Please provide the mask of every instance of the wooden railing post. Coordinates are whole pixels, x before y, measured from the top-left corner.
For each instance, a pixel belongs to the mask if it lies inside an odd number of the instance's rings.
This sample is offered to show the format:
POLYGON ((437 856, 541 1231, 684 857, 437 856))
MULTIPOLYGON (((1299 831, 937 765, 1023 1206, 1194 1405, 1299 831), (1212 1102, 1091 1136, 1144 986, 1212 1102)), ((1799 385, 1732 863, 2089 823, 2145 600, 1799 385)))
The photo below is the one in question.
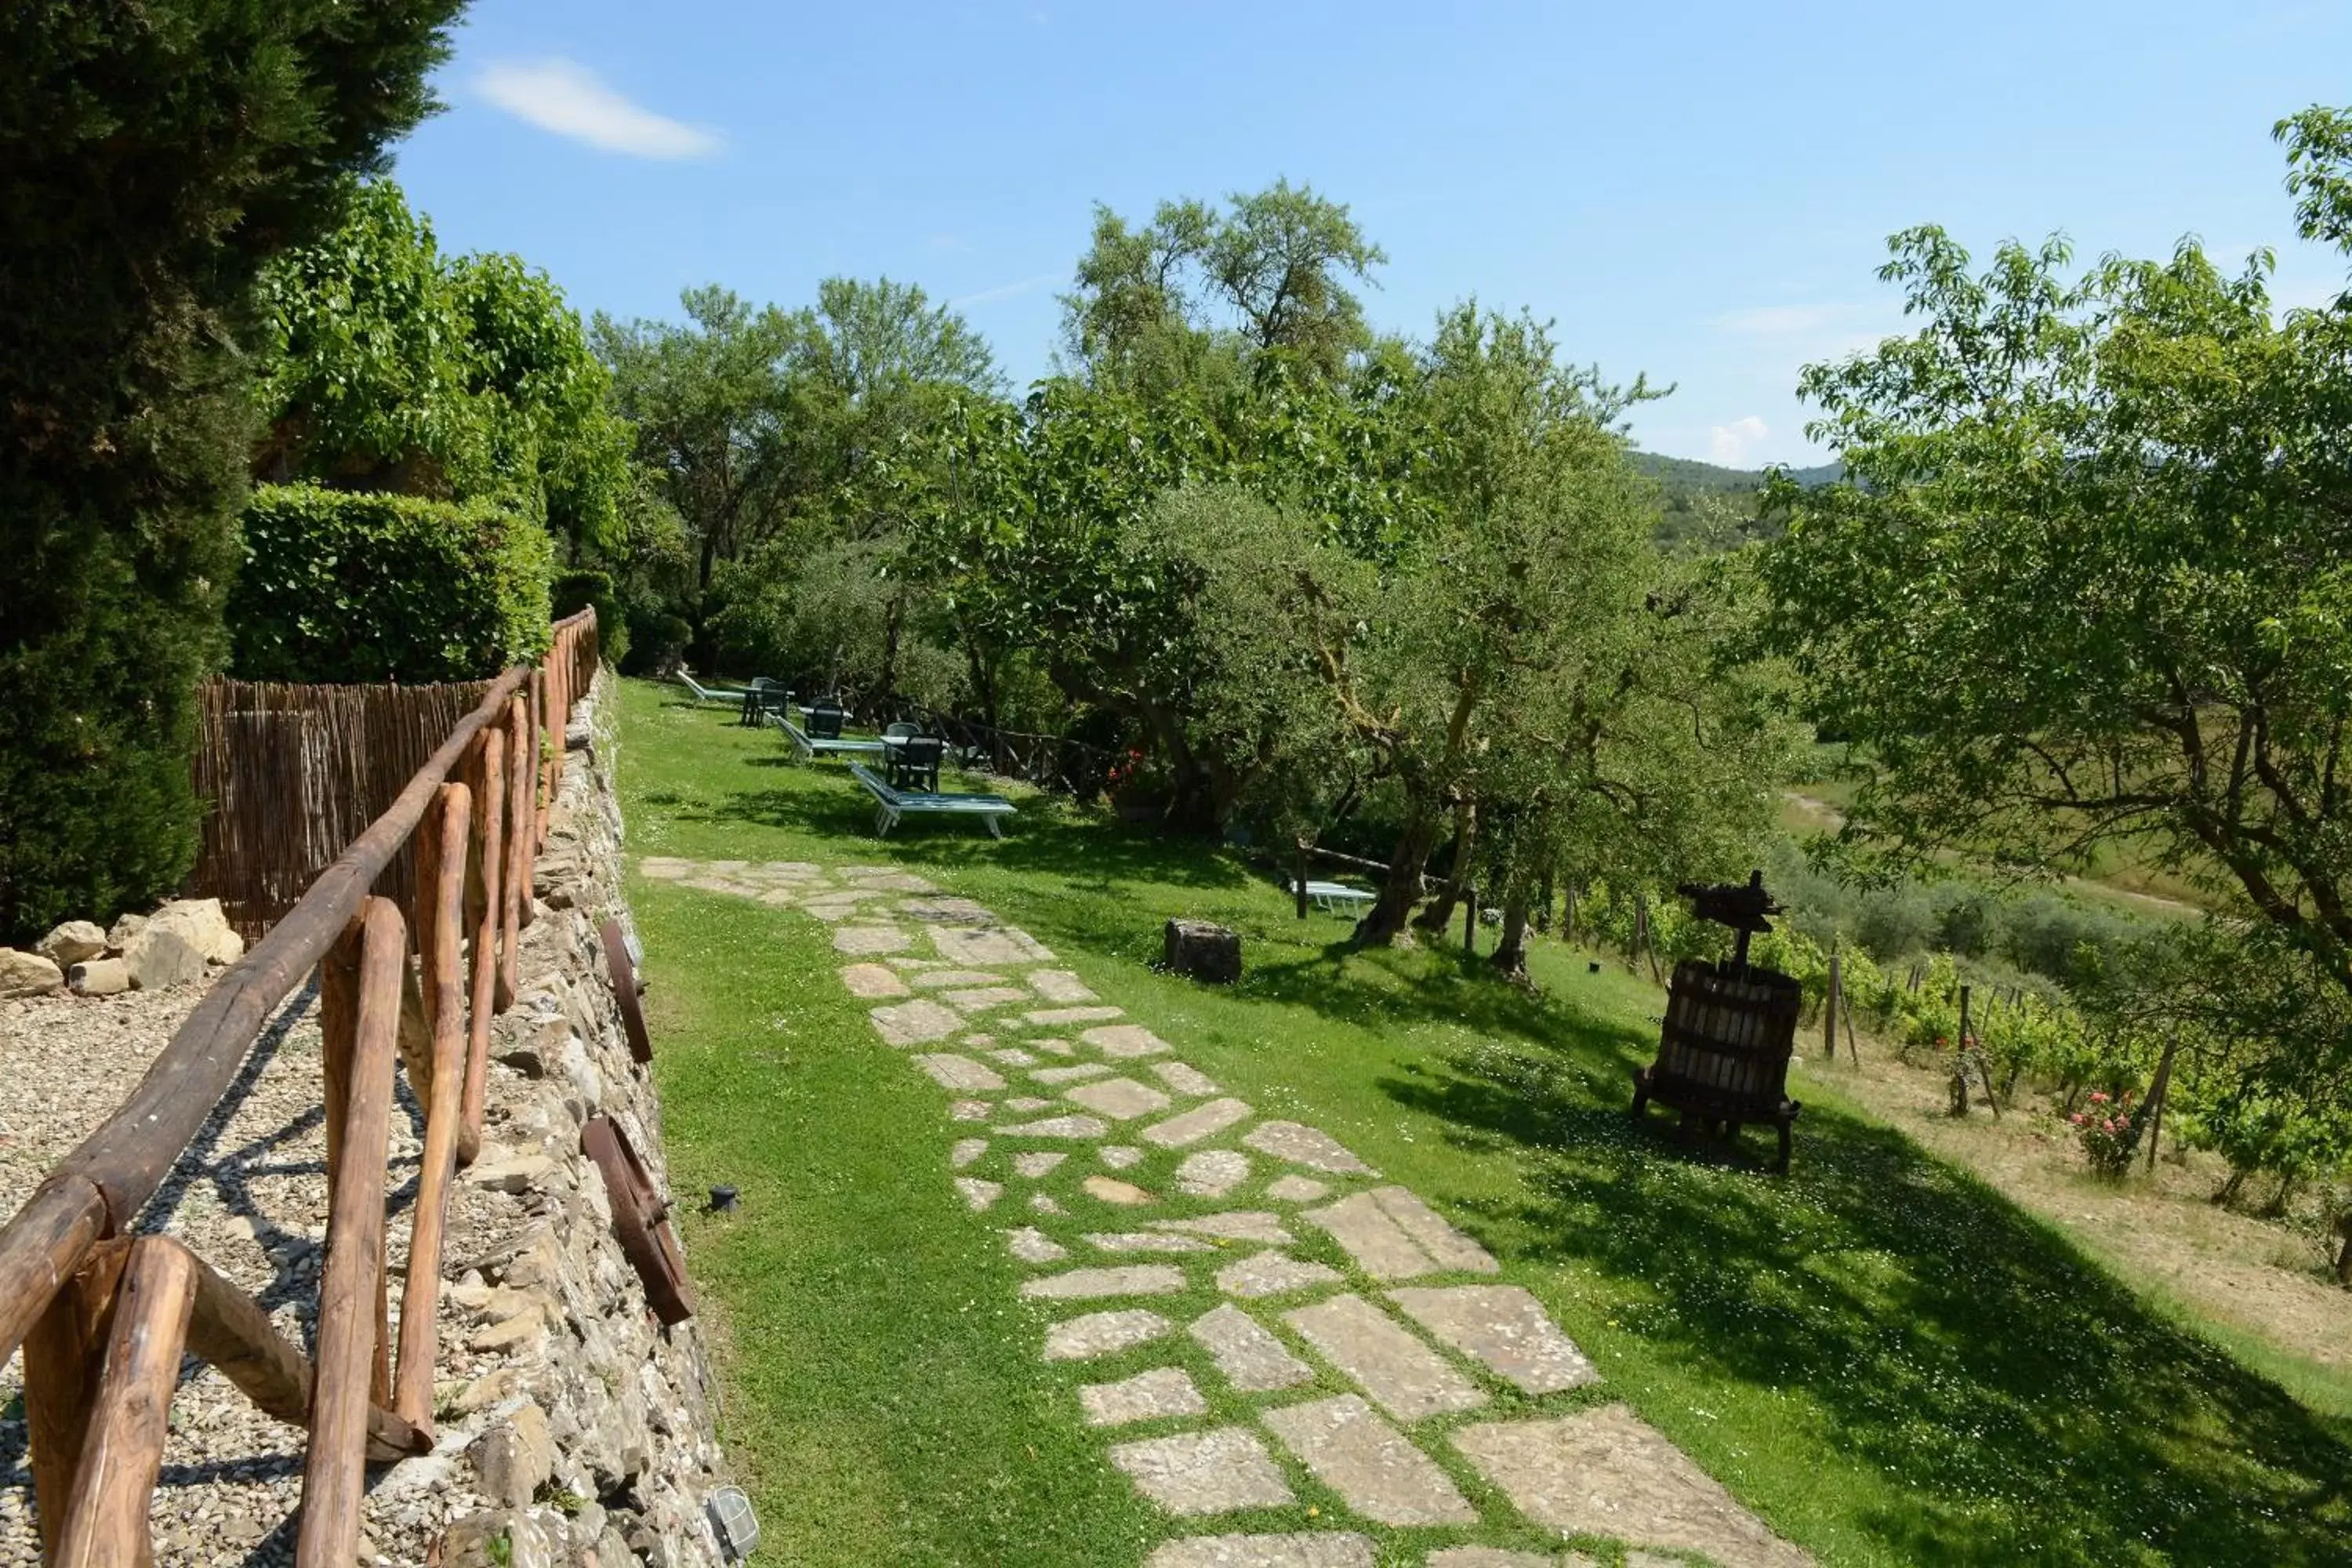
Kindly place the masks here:
POLYGON ((528 922, 531 893, 535 776, 529 749, 529 716, 526 703, 520 696, 510 705, 507 782, 509 795, 507 825, 499 1011, 503 1014, 512 1004, 519 979, 519 933, 528 922))
POLYGON ((420 845, 420 914, 425 917, 419 937, 425 1008, 433 1039, 430 1083, 415 1086, 427 1114, 403 1298, 393 1410, 414 1426, 430 1429, 438 1290, 446 1200, 462 1118, 467 1041, 462 997, 459 934, 471 811, 469 791, 461 784, 444 784, 420 845))
POLYGON ((297 1551, 298 1568, 347 1568, 356 1554, 363 1496, 371 1392, 382 1355, 385 1161, 405 941, 400 914, 387 900, 370 897, 354 924, 358 948, 352 1028, 343 1055, 341 1116, 329 1115, 340 1160, 332 1160, 329 1228, 317 1322, 317 1367, 297 1551))
POLYGON ((118 1289, 97 1392, 69 1499, 57 1530, 54 1561, 61 1568, 143 1568, 153 1560, 148 1506, 161 1468, 171 1401, 175 1389, 195 1286, 194 1262, 183 1247, 166 1237, 145 1237, 131 1244, 118 1289))
POLYGON ((470 1165, 478 1152, 486 1099, 487 1050, 490 1021, 497 1005, 498 947, 502 920, 504 872, 503 826, 508 793, 505 784, 505 738, 498 730, 487 729, 482 732, 474 788, 481 807, 474 853, 478 865, 479 906, 472 938, 467 1049, 462 1100, 461 1161, 470 1165))
POLYGON ((37 1512, 46 1563, 55 1563, 96 1400, 126 1246, 121 1243, 100 1244, 80 1268, 53 1296, 24 1343, 25 1402, 37 1512))

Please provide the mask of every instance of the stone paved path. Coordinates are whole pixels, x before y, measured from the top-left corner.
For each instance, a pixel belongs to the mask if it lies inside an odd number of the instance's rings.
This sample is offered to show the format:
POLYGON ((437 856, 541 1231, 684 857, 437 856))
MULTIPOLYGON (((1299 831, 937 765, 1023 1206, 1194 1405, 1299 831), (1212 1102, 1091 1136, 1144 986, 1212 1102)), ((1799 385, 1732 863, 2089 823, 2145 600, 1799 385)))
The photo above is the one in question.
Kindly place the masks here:
MULTIPOLYGON (((1592 1365, 1528 1290, 1494 1281, 1500 1266, 1477 1241, 1318 1128, 1265 1118, 1055 961, 1048 948, 979 905, 895 868, 646 858, 646 876, 801 910, 831 924, 845 993, 869 1005, 878 1048, 897 1050, 941 1092, 940 1134, 956 1193, 1031 1271, 1020 1293, 1052 1314, 1036 1350, 1043 1360, 1107 1367, 1079 1387, 1071 1419, 1103 1431, 1106 1459, 1170 1518, 1170 1534, 1143 1568, 1372 1568, 1376 1547, 1358 1521, 1404 1531, 1498 1523, 1534 1538, 1605 1537, 1623 1542, 1630 1568, 1706 1562, 1726 1568, 1802 1568, 1810 1563, 1622 1405, 1608 1399, 1592 1365), (1345 1510, 1320 1507, 1315 1530, 1267 1534, 1219 1527, 1220 1516, 1302 1502, 1292 1476, 1318 1482, 1345 1510), (1162 1300, 1213 1290, 1221 1302, 1204 1314, 1162 1300), (1296 1254, 1307 1241, 1348 1268, 1296 1254)), ((1430 1568, 1591 1568, 1590 1555, 1442 1543, 1411 1559, 1430 1568)))

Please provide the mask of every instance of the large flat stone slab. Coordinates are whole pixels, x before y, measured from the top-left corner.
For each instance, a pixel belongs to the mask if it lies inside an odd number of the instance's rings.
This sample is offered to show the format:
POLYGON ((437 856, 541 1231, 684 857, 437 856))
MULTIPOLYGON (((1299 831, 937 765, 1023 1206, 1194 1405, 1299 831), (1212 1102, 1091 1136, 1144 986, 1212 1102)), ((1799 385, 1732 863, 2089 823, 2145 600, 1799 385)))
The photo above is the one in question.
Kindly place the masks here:
POLYGON ((1001 1183, 971 1177, 956 1177, 953 1183, 971 1209, 977 1212, 990 1207, 1002 1194, 1003 1186, 1001 1183))
POLYGON ((1002 975, 987 971, 943 967, 915 973, 911 983, 918 988, 924 990, 956 989, 967 987, 997 985, 1002 983, 1002 975))
POLYGON ((1264 1211, 1244 1210, 1224 1212, 1192 1217, 1153 1222, 1153 1228, 1194 1235, 1255 1242, 1266 1246, 1282 1247, 1291 1245, 1295 1239, 1275 1214, 1264 1211))
POLYGON ((1016 988, 1002 985, 971 988, 948 989, 934 993, 945 1003, 967 1013, 982 1011, 1011 1003, 1025 1001, 1028 994, 1016 988))
POLYGON ((951 1169, 963 1169, 973 1163, 983 1155, 988 1146, 987 1139, 975 1137, 960 1140, 950 1149, 950 1163, 951 1169))
POLYGON ((887 1044, 904 1047, 942 1039, 963 1030, 962 1016, 926 997, 873 1009, 868 1017, 887 1044))
POLYGON ((1259 1437, 1244 1427, 1230 1426, 1195 1434, 1187 1434, 1114 1446, 1109 1452, 1113 1464, 1134 1481, 1139 1490, 1171 1514, 1197 1516, 1252 1508, 1281 1506, 1293 1500, 1293 1493, 1259 1437))
POLYGON ((1252 1115, 1252 1108, 1242 1100, 1228 1097, 1208 1101, 1179 1115, 1144 1129, 1139 1135, 1146 1142, 1168 1148, 1184 1147, 1225 1131, 1252 1115))
POLYGON ((1125 1296, 1172 1294, 1183 1289, 1184 1279, 1180 1268, 1167 1265, 1128 1265, 1100 1268, 1085 1268, 1024 1281, 1021 1289, 1024 1296, 1043 1300, 1085 1300, 1125 1296))
POLYGON ((1381 1281, 1395 1281, 1440 1271, 1439 1266, 1385 1212, 1370 1193, 1360 1193, 1324 1207, 1303 1212, 1301 1217, 1330 1234, 1366 1273, 1381 1281))
POLYGON ((1268 1393, 1310 1382, 1315 1375, 1311 1368, 1289 1352, 1278 1337, 1237 1307, 1225 1303, 1193 1321, 1189 1328, 1190 1336, 1208 1352, 1220 1373, 1238 1392, 1268 1393))
POLYGON ((1491 1274, 1499 1272, 1499 1264, 1482 1246, 1453 1226, 1408 1188, 1392 1185, 1373 1189, 1370 1194, 1386 1215, 1417 1244, 1442 1269, 1491 1274))
POLYGON ((1554 1553, 1517 1551, 1481 1546, 1443 1548, 1429 1554, 1425 1568, 1581 1568, 1594 1560, 1577 1553, 1565 1559, 1554 1553))
POLYGON ((934 893, 938 890, 932 883, 914 874, 886 868, 844 867, 838 872, 846 880, 854 881, 859 888, 875 891, 921 894, 934 893))
POLYGON ((1344 1295, 1286 1313, 1284 1321, 1391 1415, 1409 1423, 1436 1415, 1469 1410, 1486 1403, 1486 1395, 1468 1378, 1372 1304, 1354 1295, 1344 1295))
POLYGON ((1089 1233, 1085 1237, 1086 1242, 1100 1250, 1117 1253, 1186 1254, 1216 1250, 1213 1244, 1195 1237, 1158 1230, 1137 1232, 1089 1233))
POLYGON ((950 1053, 919 1054, 909 1059, 943 1089, 961 1091, 987 1092, 1003 1089, 1005 1081, 995 1070, 971 1058, 950 1053))
POLYGON ((1328 1134, 1296 1122, 1276 1120, 1261 1123, 1241 1140, 1246 1146, 1277 1159, 1332 1173, 1348 1174, 1371 1174, 1371 1169, 1328 1134))
POLYGON ((1223 1197, 1247 1179, 1251 1168, 1248 1157, 1231 1150, 1208 1150, 1188 1154, 1179 1164, 1175 1173, 1177 1188, 1188 1195, 1214 1198, 1223 1197))
POLYGON ((887 964, 867 963, 846 965, 839 972, 842 981, 852 995, 865 999, 881 999, 908 995, 908 987, 903 978, 887 964))
POLYGON ((1059 1004, 1083 1004, 1097 1001, 1097 995, 1073 973, 1057 970, 1036 970, 1026 975, 1028 984, 1042 999, 1059 1004))
POLYGON ((1085 1177, 1080 1185, 1088 1195, 1107 1204, 1124 1206, 1144 1206, 1156 1201, 1155 1194, 1139 1185, 1115 1177, 1096 1173, 1085 1177))
POLYGON ((1044 1358, 1050 1362, 1089 1360, 1146 1343, 1172 1332, 1175 1325, 1160 1313, 1147 1310, 1134 1309, 1087 1313, 1053 1325, 1047 1331, 1044 1358))
POLYGON ((1528 1518, 1549 1530, 1616 1537, 1634 1544, 1701 1552, 1725 1568, 1811 1568, 1811 1556, 1777 1536, 1663 1436, 1620 1405, 1609 1405, 1561 1418, 1472 1425, 1451 1435, 1455 1447, 1528 1518))
POLYGON ((1391 1292, 1391 1299, 1423 1327, 1451 1346, 1469 1355, 1528 1394, 1543 1395, 1599 1382, 1600 1374, 1571 1340, 1555 1324, 1534 1296, 1520 1287, 1487 1285, 1443 1288, 1402 1288, 1391 1292))
POLYGON ((996 917, 983 906, 971 900, 959 897, 935 895, 906 900, 899 906, 899 911, 908 918, 928 924, 940 925, 992 927, 997 924, 996 917))
POLYGON ((1230 1534, 1185 1538, 1163 1542, 1146 1559, 1144 1568, 1375 1568, 1370 1539, 1350 1531, 1286 1534, 1230 1534))
POLYGON ((1249 1300, 1339 1283, 1342 1278, 1338 1271, 1323 1264, 1293 1258, 1280 1251, 1267 1250, 1229 1265, 1215 1275, 1218 1288, 1226 1294, 1249 1300))
POLYGON ((1350 1394, 1264 1411, 1260 1420, 1313 1473, 1366 1518, 1392 1526, 1429 1526, 1476 1522, 1477 1513, 1443 1470, 1357 1395, 1350 1394))
POLYGON ((1206 1414, 1208 1406, 1188 1373, 1183 1369, 1170 1367, 1151 1370, 1118 1382, 1080 1386, 1079 1399, 1087 1425, 1098 1426, 1125 1425, 1141 1421, 1206 1414))
POLYGON ((904 931, 893 926, 867 924, 848 924, 836 927, 833 934, 833 945, 838 952, 858 955, 876 955, 900 952, 909 945, 910 938, 904 931))
MULTIPOLYGON (((1172 1047, 1150 1030, 1135 1025, 1110 1025, 1086 1029, 1079 1039, 1104 1056, 1115 1059, 1134 1059, 1165 1053, 1172 1047)), ((1042 1016, 1032 1013, 1031 1019, 1034 1023, 1042 1016)))
POLYGON ((1042 1265, 1065 1260, 1067 1256, 1066 1249, 1033 1226, 1005 1231, 1008 1248, 1016 1258, 1026 1263, 1042 1265))
POLYGON ((1308 1177, 1289 1173, 1269 1183, 1265 1190, 1266 1195, 1284 1202, 1303 1203, 1318 1201, 1331 1191, 1328 1184, 1308 1177))
POLYGON ((1052 1086, 1059 1086, 1087 1081, 1109 1075, 1113 1069, 1100 1063, 1078 1063, 1036 1069, 1029 1075, 1035 1081, 1052 1086))
POLYGON ((1055 1151, 1027 1151, 1015 1155, 1012 1163, 1016 1173, 1024 1177, 1034 1180, 1045 1176, 1068 1157, 1066 1152, 1055 1151))
POLYGON ((1024 1015, 1025 1021, 1034 1026, 1055 1027, 1067 1024, 1091 1023, 1122 1016, 1124 1009, 1108 1005, 1066 1006, 1030 1011, 1024 1015))
POLYGON ((1184 1062, 1171 1060, 1151 1063, 1151 1069, 1172 1092, 1190 1097, 1207 1097, 1221 1093, 1219 1086, 1198 1069, 1184 1062))
POLYGON ((929 928, 932 945, 941 958, 958 966, 988 969, 1021 964, 1032 961, 1039 951, 1034 940, 1007 927, 992 929, 953 925, 934 924, 929 928))
POLYGON ((1121 1077, 1085 1083, 1066 1090, 1063 1098, 1114 1120, 1130 1120, 1164 1110, 1171 1103, 1167 1094, 1132 1079, 1121 1077))
POLYGON ((1078 1140, 1092 1140, 1104 1136, 1108 1131, 1108 1124, 1097 1118, 1086 1115, 1065 1115, 998 1127, 995 1131, 1002 1136, 1078 1140))

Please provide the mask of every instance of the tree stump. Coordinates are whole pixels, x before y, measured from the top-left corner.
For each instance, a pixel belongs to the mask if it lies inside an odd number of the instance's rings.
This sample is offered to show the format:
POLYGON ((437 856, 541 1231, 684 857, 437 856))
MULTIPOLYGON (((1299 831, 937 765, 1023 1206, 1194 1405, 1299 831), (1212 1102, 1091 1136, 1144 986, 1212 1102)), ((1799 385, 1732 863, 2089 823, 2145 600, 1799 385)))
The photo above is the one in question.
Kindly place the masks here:
POLYGON ((1214 984, 1232 984, 1240 978, 1242 967, 1240 940, 1237 931, 1202 921, 1172 919, 1165 925, 1165 964, 1169 970, 1214 984))

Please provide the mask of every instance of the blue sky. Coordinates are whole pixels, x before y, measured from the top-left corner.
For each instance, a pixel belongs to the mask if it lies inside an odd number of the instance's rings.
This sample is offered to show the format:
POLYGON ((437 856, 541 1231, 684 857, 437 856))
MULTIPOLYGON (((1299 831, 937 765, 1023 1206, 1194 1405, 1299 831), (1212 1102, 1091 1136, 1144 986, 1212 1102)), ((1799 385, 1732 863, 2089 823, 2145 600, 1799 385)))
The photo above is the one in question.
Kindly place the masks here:
POLYGON ((2339 258, 2294 244, 2272 121, 2312 101, 2352 102, 2352 4, 2251 0, 2218 4, 1513 5, 1075 5, 1060 0, 889 5, 477 0, 438 85, 450 107, 399 149, 396 174, 449 247, 511 249, 549 272, 583 311, 672 316, 682 287, 718 280, 755 300, 797 306, 831 273, 908 279, 960 306, 1017 386, 1048 369, 1064 289, 1098 200, 1138 218, 1171 195, 1217 196, 1289 177, 1345 203, 1390 258, 1367 304, 1376 325, 1417 334, 1463 296, 1552 319, 1570 358, 1679 385, 1637 416, 1636 437, 1655 451, 1742 464, 1811 460, 1794 373, 1899 326, 1899 301, 1873 277, 1891 230, 1939 221, 1979 254, 2004 237, 2066 231, 2081 253, 2163 254, 2184 233, 2234 258, 2260 243, 2279 247, 2283 299, 2314 304, 2343 280, 2339 258))

